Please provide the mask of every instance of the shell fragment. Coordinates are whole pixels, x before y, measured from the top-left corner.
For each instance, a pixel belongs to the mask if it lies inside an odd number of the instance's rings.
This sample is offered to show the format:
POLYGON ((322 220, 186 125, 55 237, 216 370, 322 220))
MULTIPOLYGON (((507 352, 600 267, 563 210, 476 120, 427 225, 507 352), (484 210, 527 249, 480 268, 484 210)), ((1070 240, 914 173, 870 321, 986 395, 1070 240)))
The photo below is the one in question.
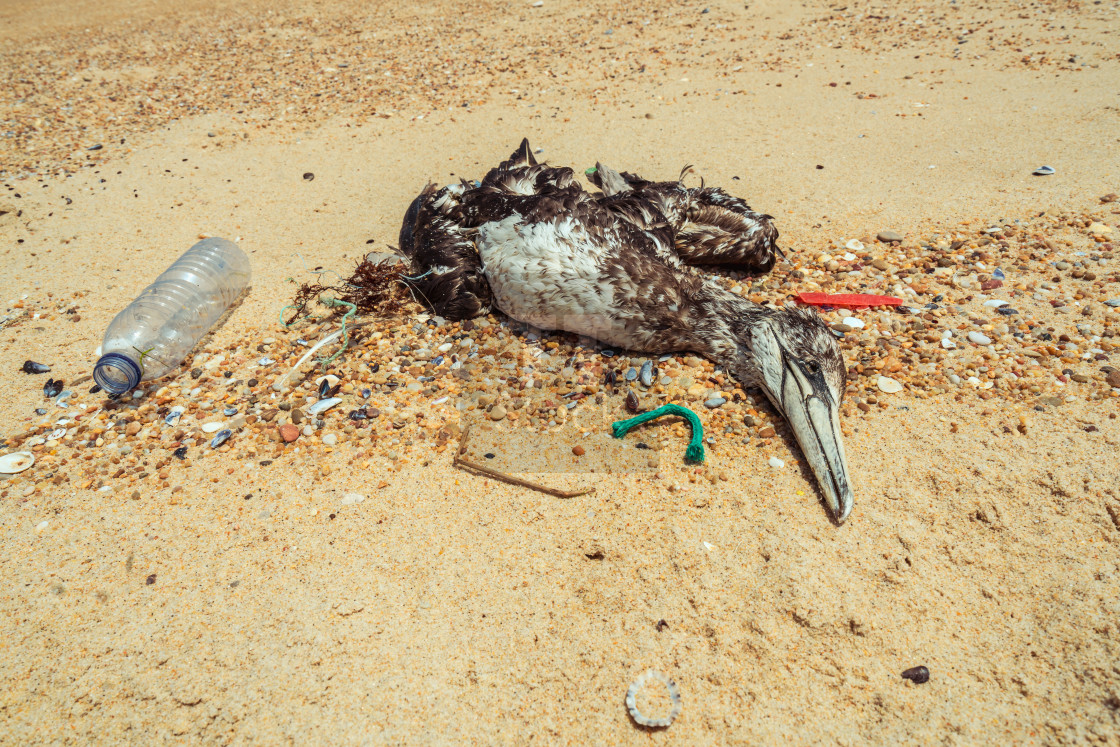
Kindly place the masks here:
POLYGON ((23 471, 34 465, 35 459, 33 454, 29 452, 14 452, 0 456, 0 473, 9 474, 15 474, 23 471))

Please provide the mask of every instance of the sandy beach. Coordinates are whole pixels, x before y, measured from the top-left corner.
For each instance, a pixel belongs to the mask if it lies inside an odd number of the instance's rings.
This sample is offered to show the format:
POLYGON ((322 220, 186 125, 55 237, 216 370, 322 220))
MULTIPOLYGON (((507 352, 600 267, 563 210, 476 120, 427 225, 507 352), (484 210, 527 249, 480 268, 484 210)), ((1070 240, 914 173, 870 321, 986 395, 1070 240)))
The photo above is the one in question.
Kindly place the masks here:
POLYGON ((32 452, 33 467, 0 480, 0 743, 427 744, 1120 744, 1120 48, 1116 2, 800 3, 437 2, 0 2, 0 383, 0 453, 32 452), (686 351, 662 360, 567 335, 528 330, 497 313, 463 325, 434 319, 420 308, 358 318, 354 343, 325 368, 306 366, 290 388, 272 387, 338 319, 279 323, 299 284, 345 276, 370 252, 391 252, 408 204, 426 184, 479 178, 527 136, 540 159, 582 171, 598 161, 651 178, 718 185, 775 218, 786 259, 766 276, 723 275, 723 286, 756 302, 779 304, 802 292, 889 294, 903 307, 826 311, 850 371, 841 419, 856 498, 850 520, 833 523, 789 429, 761 394, 686 351), (253 262, 252 290, 174 374, 112 401, 88 379, 109 320, 183 251, 206 235, 235 239, 253 262), (610 438, 630 390, 648 407, 675 401, 699 413, 709 440, 704 466, 683 463, 688 431, 673 421, 610 438), (679 685, 682 714, 665 730, 635 725, 624 702, 629 684, 652 668, 679 685), (467 458, 557 489, 595 491, 561 499, 454 465, 467 424, 467 458), (324 375, 337 376, 342 403, 316 418, 305 414, 324 375), (659 369, 651 387, 624 378, 649 359, 659 369), (210 422, 234 431, 224 446, 210 448, 210 422), (47 378, 61 378, 67 397, 45 397, 47 378), (916 665, 929 668, 928 683, 901 678, 916 665), (23 374, 27 359, 50 366, 49 374, 23 374), (277 430, 286 423, 302 430, 286 445, 277 430))

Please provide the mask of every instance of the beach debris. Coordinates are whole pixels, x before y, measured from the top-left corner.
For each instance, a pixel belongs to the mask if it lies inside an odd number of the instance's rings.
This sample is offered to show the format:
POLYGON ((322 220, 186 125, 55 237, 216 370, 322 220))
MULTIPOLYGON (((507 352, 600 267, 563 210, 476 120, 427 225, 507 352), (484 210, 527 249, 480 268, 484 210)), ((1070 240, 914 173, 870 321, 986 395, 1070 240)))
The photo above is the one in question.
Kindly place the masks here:
POLYGON ((902 678, 909 680, 917 684, 923 684, 929 681, 930 673, 928 669, 924 664, 904 670, 901 674, 902 678))
POLYGON ((612 437, 621 439, 634 427, 667 415, 678 415, 685 418, 691 429, 691 438, 684 457, 686 462, 702 463, 705 459, 703 441, 703 429, 700 419, 694 412, 687 408, 676 404, 668 404, 629 419, 612 423, 612 437))
MULTIPOLYGON (((507 483, 524 487, 562 498, 572 498, 592 493, 596 491, 594 487, 571 491, 567 491, 553 488, 519 478, 475 462, 465 457, 470 431, 469 423, 465 428, 453 461, 454 466, 476 471, 507 483)), ((496 455, 487 453, 485 458, 492 458, 496 455)))
POLYGON ((653 367, 652 362, 647 360, 642 365, 639 374, 640 383, 645 387, 650 387, 653 383, 653 367))
POLYGON ((978 345, 989 345, 992 341, 989 337, 980 332, 974 331, 969 331, 967 336, 970 341, 978 345))
POLYGON ((342 402, 342 398, 332 397, 331 398, 321 399, 306 408, 306 414, 314 416, 322 413, 342 402))
MULTIPOLYGON (((273 391, 281 391, 284 386, 293 375, 317 350, 337 338, 343 333, 343 328, 332 333, 328 334, 306 352, 289 371, 285 374, 272 385, 273 391)), ((298 340, 296 341, 305 345, 306 341, 298 340)))
POLYGON ((30 452, 13 452, 0 456, 0 473, 7 474, 16 474, 24 471, 33 465, 35 461, 34 455, 30 452))
POLYGON ((53 398, 58 396, 62 391, 64 383, 61 379, 56 380, 52 378, 46 382, 43 389, 44 395, 48 398, 53 398))
POLYGON ((903 303, 902 299, 897 297, 866 294, 829 294, 813 292, 798 293, 798 300, 808 305, 819 306, 830 306, 846 308, 853 307, 880 306, 898 306, 903 303))
POLYGON ((232 431, 229 429, 224 429, 217 433, 210 443, 211 448, 216 449, 226 442, 232 435, 232 431))
POLYGON ((1042 176, 1052 175, 1055 173, 1055 169, 1052 166, 1044 165, 1039 167, 1032 172, 1033 175, 1042 176))
POLYGON ((26 360, 21 367, 22 372, 29 374, 39 374, 51 372, 50 366, 29 360, 26 360))
POLYGON ((877 377, 876 384, 878 389, 885 393, 891 394, 901 392, 903 389, 903 384, 896 380, 886 376, 881 375, 877 377))
POLYGON ((314 181, 315 177, 314 173, 310 172, 305 172, 301 177, 306 181, 314 181))
POLYGON ((648 670, 635 680, 628 688, 625 700, 627 708, 631 717, 637 724, 650 728, 667 728, 681 714, 682 704, 679 689, 675 682, 665 674, 655 670, 648 670), (643 701, 642 705, 648 707, 648 702, 654 698, 646 689, 652 683, 660 684, 668 697, 669 709, 666 715, 658 716, 648 715, 638 708, 639 697, 643 701))

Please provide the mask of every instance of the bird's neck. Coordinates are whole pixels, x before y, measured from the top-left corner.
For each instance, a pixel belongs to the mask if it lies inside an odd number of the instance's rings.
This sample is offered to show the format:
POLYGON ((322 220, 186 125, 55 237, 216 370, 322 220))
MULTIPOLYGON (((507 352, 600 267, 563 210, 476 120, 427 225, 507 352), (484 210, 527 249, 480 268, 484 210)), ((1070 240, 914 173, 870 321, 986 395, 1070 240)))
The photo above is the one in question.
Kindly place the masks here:
POLYGON ((691 348, 717 363, 730 366, 750 343, 750 331, 757 322, 773 314, 774 310, 756 304, 711 282, 705 282, 703 289, 694 297, 690 309, 690 322, 694 339, 691 348))

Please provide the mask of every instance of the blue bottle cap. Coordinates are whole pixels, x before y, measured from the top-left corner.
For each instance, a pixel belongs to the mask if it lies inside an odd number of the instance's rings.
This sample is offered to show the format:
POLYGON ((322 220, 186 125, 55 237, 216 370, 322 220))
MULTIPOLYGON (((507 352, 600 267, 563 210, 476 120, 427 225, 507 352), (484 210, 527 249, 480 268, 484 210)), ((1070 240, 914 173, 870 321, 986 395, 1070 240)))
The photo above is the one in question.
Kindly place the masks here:
POLYGON ((115 352, 103 355, 96 363, 93 374, 94 381, 105 390, 113 394, 122 394, 135 388, 141 381, 142 371, 138 364, 124 354, 115 352))

